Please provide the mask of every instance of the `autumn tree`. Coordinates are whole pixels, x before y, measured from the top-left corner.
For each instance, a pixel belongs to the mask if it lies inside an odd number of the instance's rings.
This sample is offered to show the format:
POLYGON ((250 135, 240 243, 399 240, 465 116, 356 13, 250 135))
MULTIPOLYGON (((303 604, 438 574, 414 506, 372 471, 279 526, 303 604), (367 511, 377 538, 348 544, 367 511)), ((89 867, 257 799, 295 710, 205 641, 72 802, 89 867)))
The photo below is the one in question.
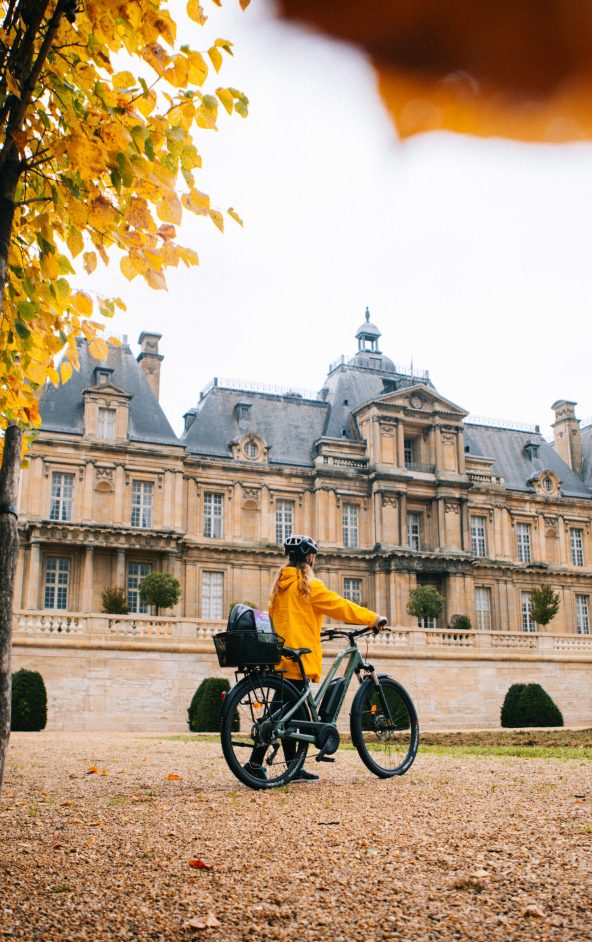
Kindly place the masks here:
MULTIPOLYGON (((248 101, 238 89, 218 86, 215 79, 225 55, 232 55, 232 43, 221 38, 201 51, 177 40, 177 25, 164 0, 0 0, 0 428, 6 430, 0 485, 0 784, 9 729, 11 614, 17 546, 16 499, 23 435, 39 424, 38 393, 45 382, 65 382, 78 365, 76 337, 86 337, 96 358, 107 355, 101 321, 124 303, 75 289, 71 280, 80 261, 88 274, 115 255, 126 279, 143 278, 153 289, 166 289, 166 270, 171 266, 198 264, 197 251, 176 241, 184 210, 209 218, 222 231, 225 217, 199 188, 197 176, 201 163, 195 132, 215 129, 219 108, 246 116, 248 101)), ((207 18, 198 0, 188 0, 185 10, 193 22, 203 26, 207 18)), ((233 209, 226 212, 240 222, 233 209)), ((244 10, 250 0, 239 0, 244 10)))
POLYGON ((543 586, 533 590, 531 594, 531 616, 534 622, 538 625, 545 626, 555 617, 558 612, 560 603, 560 598, 559 593, 553 591, 552 587, 548 585, 543 586))

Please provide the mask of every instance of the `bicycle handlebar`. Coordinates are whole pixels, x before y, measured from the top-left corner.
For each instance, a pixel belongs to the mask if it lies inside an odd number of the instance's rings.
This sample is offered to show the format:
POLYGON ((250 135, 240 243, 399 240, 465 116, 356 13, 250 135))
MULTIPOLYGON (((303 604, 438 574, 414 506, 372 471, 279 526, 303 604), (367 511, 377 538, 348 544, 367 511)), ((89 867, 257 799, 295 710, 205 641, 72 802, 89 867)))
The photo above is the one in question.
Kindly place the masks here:
POLYGON ((366 626, 361 628, 350 631, 343 629, 326 629, 321 632, 321 641, 326 640, 331 640, 336 637, 346 637, 351 641, 356 638, 371 633, 376 636, 380 631, 391 630, 386 628, 379 628, 375 626, 366 626))

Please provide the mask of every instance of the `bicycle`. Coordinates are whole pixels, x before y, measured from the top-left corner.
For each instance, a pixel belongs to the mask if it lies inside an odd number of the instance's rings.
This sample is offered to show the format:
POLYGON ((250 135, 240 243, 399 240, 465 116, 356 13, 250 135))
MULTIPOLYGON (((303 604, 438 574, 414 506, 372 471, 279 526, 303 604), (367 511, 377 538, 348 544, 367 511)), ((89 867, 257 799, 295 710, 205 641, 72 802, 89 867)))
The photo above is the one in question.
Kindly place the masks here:
POLYGON ((237 683, 224 697, 221 719, 221 743, 224 757, 232 773, 244 784, 253 789, 269 789, 287 784, 303 766, 309 748, 312 744, 319 750, 315 760, 332 762, 341 741, 336 723, 354 673, 361 684, 352 701, 350 716, 351 739, 362 761, 371 772, 381 778, 403 775, 412 766, 419 744, 419 727, 416 711, 410 696, 400 683, 387 675, 380 674, 361 656, 356 639, 379 629, 363 628, 355 630, 327 629, 320 634, 322 642, 345 637, 349 645, 338 654, 315 696, 305 675, 301 659, 310 649, 294 649, 278 646, 278 654, 298 664, 304 685, 303 693, 270 664, 240 666, 236 673, 237 683), (342 676, 335 676, 346 657, 347 661, 342 676), (258 759, 252 775, 250 759, 254 754, 258 759))

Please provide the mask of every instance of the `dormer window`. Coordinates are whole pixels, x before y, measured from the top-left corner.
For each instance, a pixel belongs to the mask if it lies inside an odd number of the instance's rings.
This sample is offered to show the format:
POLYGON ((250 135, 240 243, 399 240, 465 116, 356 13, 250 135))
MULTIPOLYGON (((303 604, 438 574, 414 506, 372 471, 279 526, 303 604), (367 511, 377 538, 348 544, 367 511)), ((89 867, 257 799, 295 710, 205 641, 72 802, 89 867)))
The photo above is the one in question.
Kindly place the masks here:
POLYGON ((539 457, 540 443, 532 441, 528 441, 524 446, 524 450, 530 459, 531 461, 539 457))
POLYGON ((236 419, 239 423, 244 422, 249 419, 252 404, 244 400, 240 400, 235 406, 235 415, 236 419))
POLYGON ((94 371, 94 375, 95 385, 105 385, 111 382, 111 375, 113 372, 113 370, 105 367, 97 367, 94 371))
POLYGON ((104 440, 115 440, 116 410, 113 408, 98 407, 97 438, 104 440))
POLYGON ((552 479, 548 477, 544 477, 541 482, 541 486, 546 492, 551 493, 554 489, 554 485, 552 479))
POLYGON ((246 441, 243 447, 244 454, 247 458, 252 460, 257 458, 259 451, 259 449, 256 441, 251 439, 246 441))

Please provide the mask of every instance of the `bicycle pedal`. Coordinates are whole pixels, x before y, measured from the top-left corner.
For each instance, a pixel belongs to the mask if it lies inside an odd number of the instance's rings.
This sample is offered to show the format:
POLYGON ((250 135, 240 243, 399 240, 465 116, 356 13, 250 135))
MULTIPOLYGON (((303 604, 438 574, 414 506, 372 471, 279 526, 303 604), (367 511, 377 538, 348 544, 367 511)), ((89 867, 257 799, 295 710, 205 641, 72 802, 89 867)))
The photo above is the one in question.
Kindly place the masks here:
POLYGON ((335 761, 336 760, 332 757, 318 755, 315 757, 315 761, 320 762, 327 762, 331 763, 335 761))

